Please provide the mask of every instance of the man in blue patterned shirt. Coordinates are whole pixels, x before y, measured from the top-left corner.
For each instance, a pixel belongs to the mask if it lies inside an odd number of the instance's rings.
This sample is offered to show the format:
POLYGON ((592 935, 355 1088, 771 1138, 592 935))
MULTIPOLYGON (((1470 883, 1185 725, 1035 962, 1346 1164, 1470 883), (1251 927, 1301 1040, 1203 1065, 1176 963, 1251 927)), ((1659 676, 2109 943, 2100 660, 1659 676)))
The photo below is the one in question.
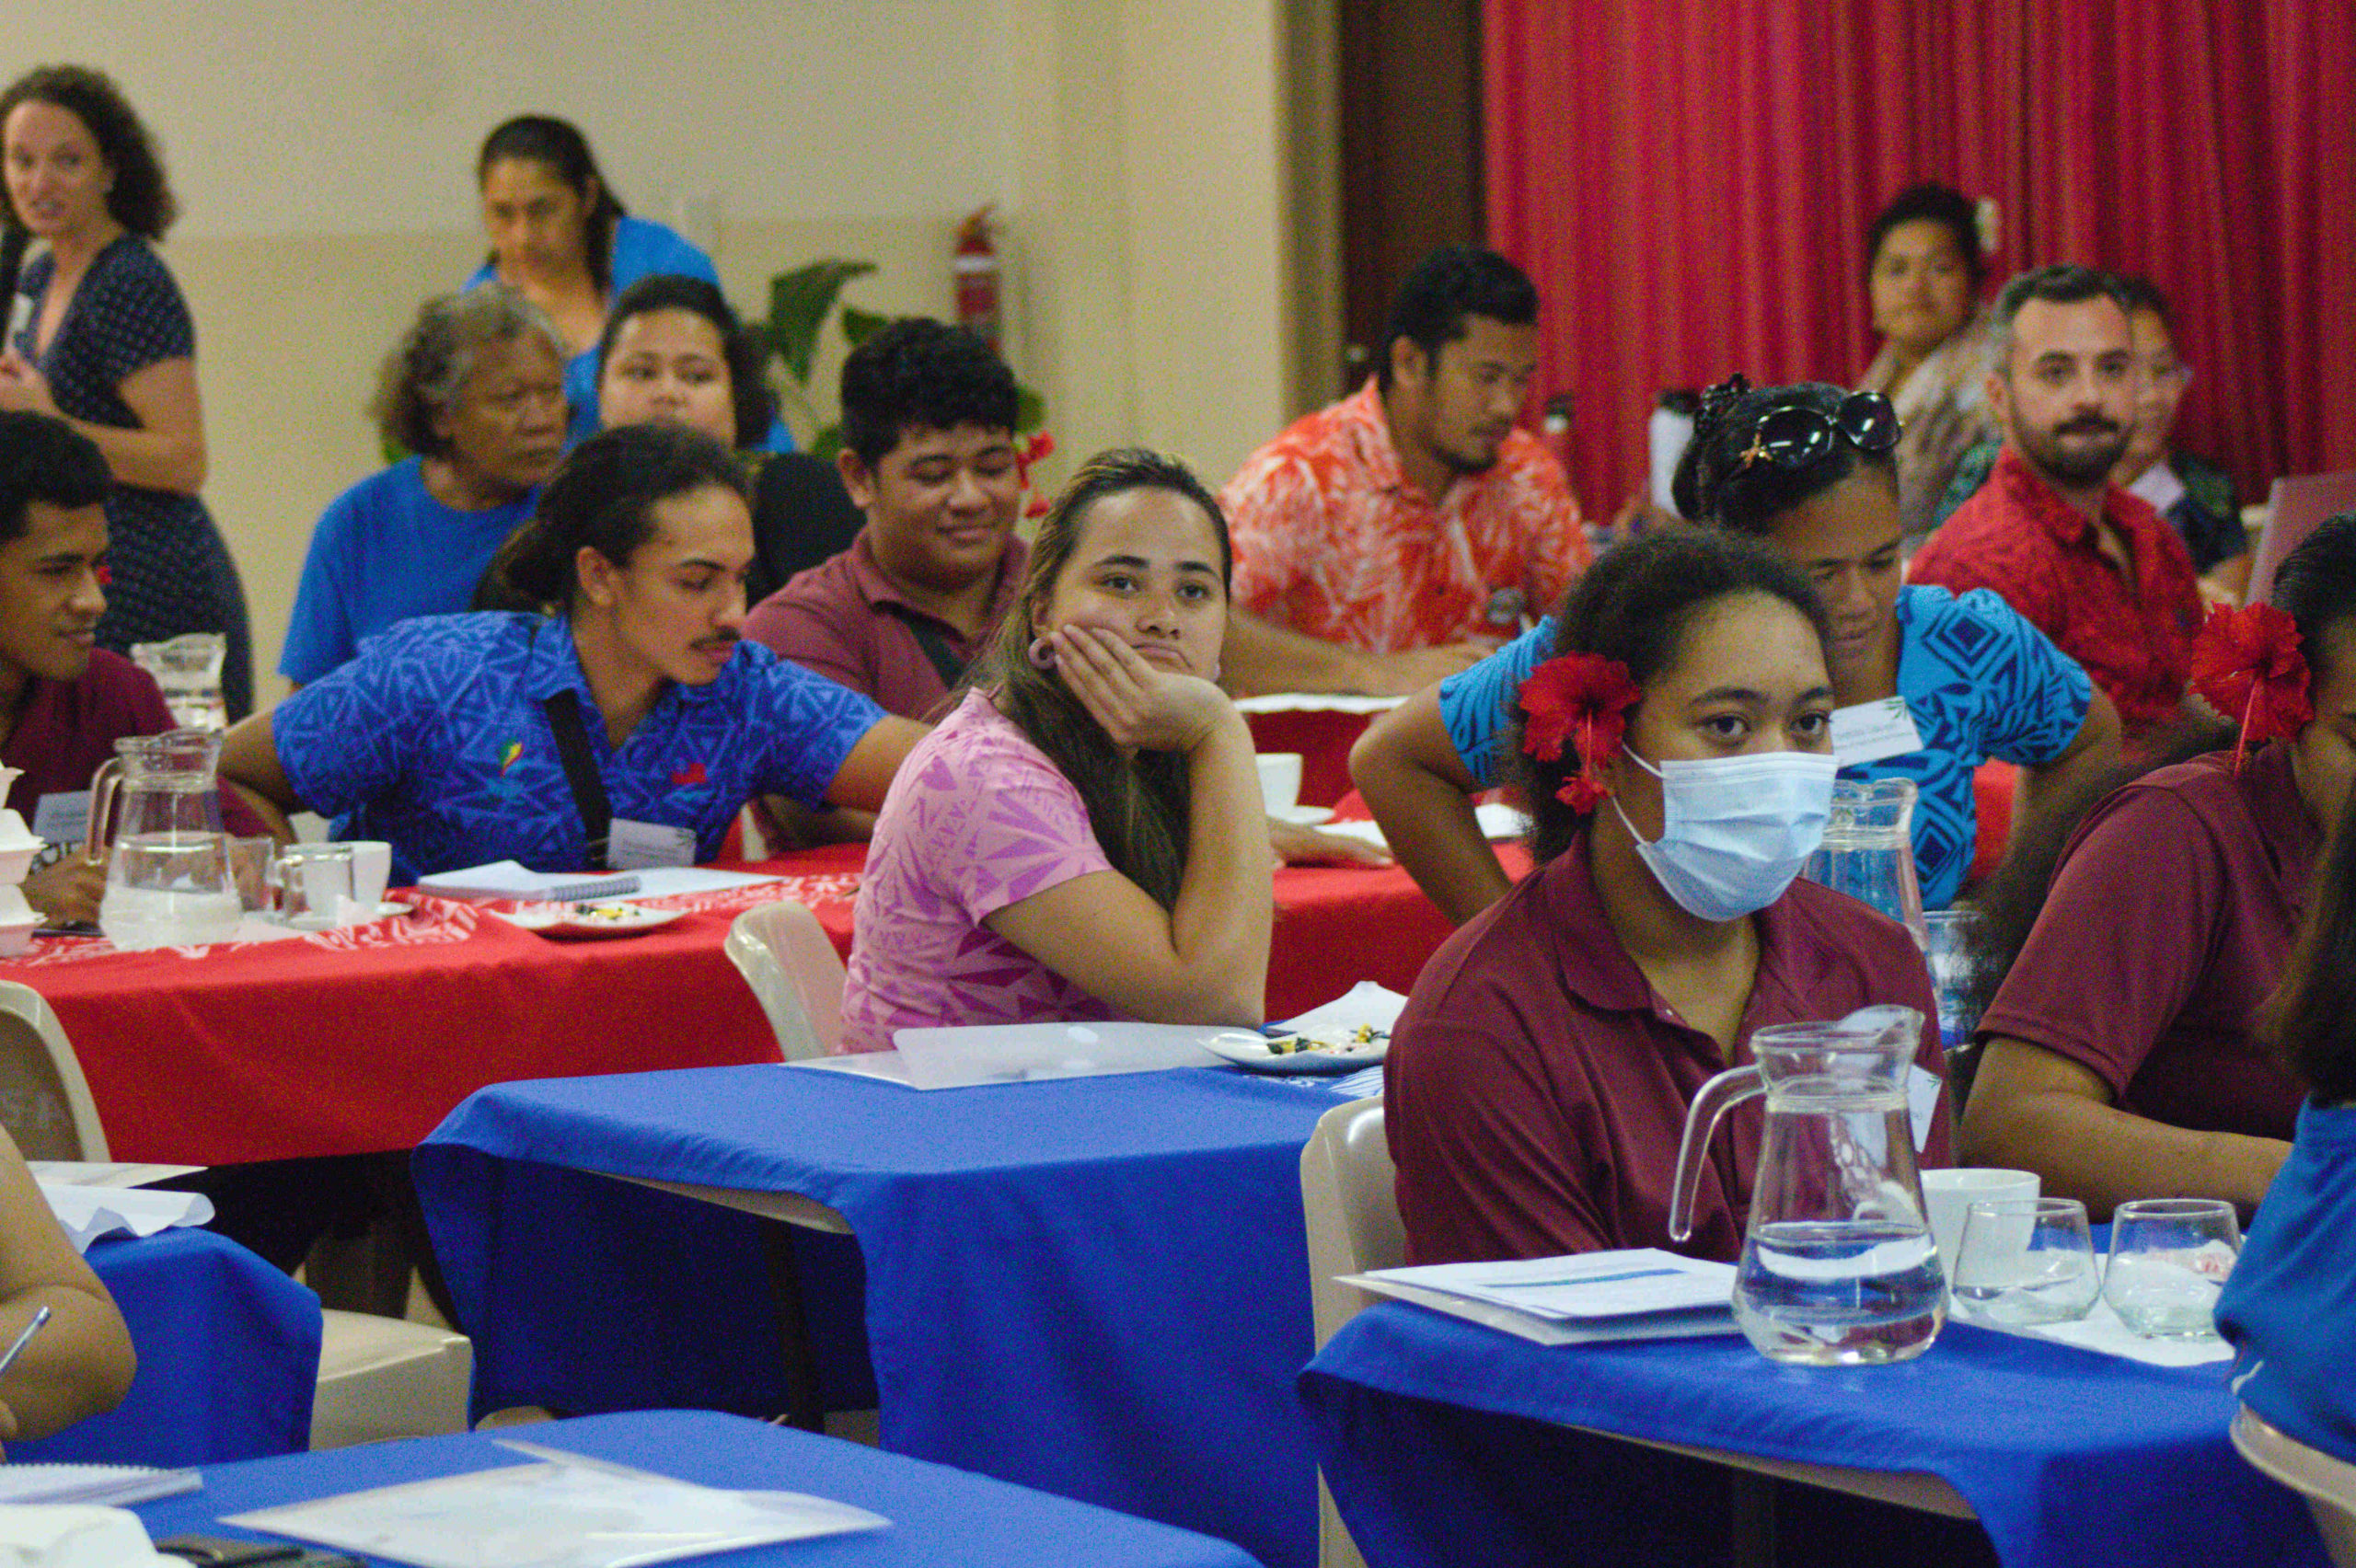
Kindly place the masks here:
POLYGON ((221 770, 283 807, 352 817, 352 833, 392 842, 398 881, 508 858, 543 870, 710 859, 740 807, 760 794, 875 810, 920 728, 739 638, 752 537, 741 472, 731 455, 706 436, 675 427, 644 424, 601 433, 574 451, 494 568, 511 586, 558 613, 467 615, 403 622, 363 644, 356 659, 228 733, 221 770))

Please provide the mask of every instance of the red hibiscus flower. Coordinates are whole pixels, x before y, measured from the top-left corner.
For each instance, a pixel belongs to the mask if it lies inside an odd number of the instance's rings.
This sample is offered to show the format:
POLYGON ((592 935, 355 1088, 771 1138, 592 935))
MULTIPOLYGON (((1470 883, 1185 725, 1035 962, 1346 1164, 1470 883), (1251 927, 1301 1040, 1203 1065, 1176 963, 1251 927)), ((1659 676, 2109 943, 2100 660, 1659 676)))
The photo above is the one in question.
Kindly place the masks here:
POLYGON ((2234 763, 2237 773, 2250 744, 2293 735, 2313 715, 2308 665, 2301 650, 2301 636, 2292 617, 2271 605, 2258 604, 2236 609, 2218 605, 2212 610, 2191 651, 2189 687, 2241 728, 2234 763))
POLYGON ((1560 656, 1539 666, 1520 686, 1519 698, 1525 713, 1524 750, 1544 763, 1561 760, 1565 745, 1576 741, 1579 770, 1558 788, 1555 797, 1582 813, 1591 810, 1609 793, 1596 769, 1619 752, 1629 709, 1642 695, 1623 663, 1598 654, 1582 652, 1560 656))

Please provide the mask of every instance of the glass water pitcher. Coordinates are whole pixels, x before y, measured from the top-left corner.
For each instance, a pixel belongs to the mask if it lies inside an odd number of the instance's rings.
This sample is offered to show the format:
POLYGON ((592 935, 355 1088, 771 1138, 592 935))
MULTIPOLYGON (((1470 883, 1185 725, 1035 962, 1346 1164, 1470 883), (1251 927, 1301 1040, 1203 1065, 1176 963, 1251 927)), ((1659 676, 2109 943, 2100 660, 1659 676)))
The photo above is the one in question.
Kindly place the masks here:
POLYGON ((1918 797, 1915 783, 1906 778, 1840 779, 1835 782, 1830 815, 1820 846, 1802 870, 1808 880, 1853 896, 1908 928, 1920 948, 1927 949, 1929 941, 1911 836, 1911 817, 1918 797))
POLYGON ((93 777, 87 852, 109 855, 108 884, 100 905, 99 928, 119 947, 129 949, 191 945, 228 940, 243 913, 230 867, 216 791, 220 735, 206 730, 187 729, 116 741, 116 756, 102 763, 93 777))

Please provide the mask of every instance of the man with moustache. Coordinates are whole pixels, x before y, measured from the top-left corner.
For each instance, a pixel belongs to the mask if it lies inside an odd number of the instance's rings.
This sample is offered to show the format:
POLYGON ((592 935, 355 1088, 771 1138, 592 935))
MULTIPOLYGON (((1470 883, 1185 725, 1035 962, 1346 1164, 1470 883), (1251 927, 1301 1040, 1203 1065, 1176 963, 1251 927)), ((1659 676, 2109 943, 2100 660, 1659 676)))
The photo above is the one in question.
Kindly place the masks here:
POLYGON ((1559 465, 1532 435, 1515 427, 1538 364, 1537 291, 1514 264, 1484 248, 1449 246, 1421 260, 1400 286, 1376 374, 1354 397, 1302 418, 1250 458, 1220 494, 1234 545, 1232 610, 1225 658, 1228 685, 1242 691, 1351 691, 1406 695, 1484 656, 1552 606, 1591 558, 1578 506, 1559 465))
POLYGON ((2115 278, 2083 267, 2057 264, 2022 273, 2008 282, 1991 313, 1994 360, 1986 392, 2006 438, 1988 483, 1913 557, 1908 578, 1960 593, 1991 588, 2081 663, 2114 701, 2131 743, 2166 723, 2179 709, 2203 604, 2184 542, 2150 504, 2112 483, 2110 475, 2129 444, 2137 385, 2126 301, 2115 278))

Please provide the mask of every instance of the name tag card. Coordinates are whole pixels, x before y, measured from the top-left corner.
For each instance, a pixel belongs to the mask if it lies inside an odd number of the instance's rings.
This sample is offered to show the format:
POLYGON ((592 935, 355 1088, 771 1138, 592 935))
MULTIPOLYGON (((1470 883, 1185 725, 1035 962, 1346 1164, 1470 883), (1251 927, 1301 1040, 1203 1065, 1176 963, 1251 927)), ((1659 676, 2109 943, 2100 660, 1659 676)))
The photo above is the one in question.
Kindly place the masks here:
POLYGON ((1831 715, 1834 755, 1841 767, 1851 767, 1922 751, 1923 744, 1913 718, 1902 697, 1894 697, 1837 709, 1831 715))
POLYGON ((697 847, 696 834, 687 828, 650 824, 618 817, 611 819, 607 862, 615 871, 692 866, 697 847))
POLYGON ((51 793, 41 796, 37 801, 32 830, 35 835, 50 844, 78 845, 86 841, 92 793, 87 790, 51 793))

